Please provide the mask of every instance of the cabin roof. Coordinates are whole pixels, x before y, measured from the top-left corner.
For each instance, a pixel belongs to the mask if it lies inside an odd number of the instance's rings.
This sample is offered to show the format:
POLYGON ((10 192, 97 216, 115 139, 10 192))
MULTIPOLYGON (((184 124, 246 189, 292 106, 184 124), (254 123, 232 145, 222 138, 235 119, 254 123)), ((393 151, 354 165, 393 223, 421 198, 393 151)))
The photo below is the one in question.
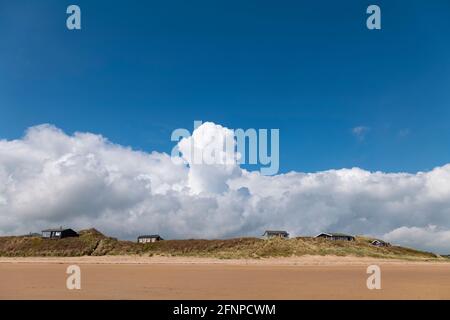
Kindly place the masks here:
POLYGON ((138 239, 147 238, 161 238, 161 236, 157 234, 153 234, 155 235, 142 235, 138 236, 138 239))
POLYGON ((51 228, 49 229, 42 230, 42 232, 60 232, 69 230, 73 230, 69 228, 51 228))
POLYGON ((288 234, 288 232, 287 231, 273 230, 266 230, 264 234, 262 235, 269 234, 288 234))
POLYGON ((379 239, 375 239, 371 241, 371 243, 378 242, 385 244, 387 244, 387 242, 383 240, 379 239))
POLYGON ((328 232, 324 232, 317 235, 317 237, 321 235, 327 235, 333 237, 350 237, 355 238, 353 237, 355 236, 342 233, 328 232))

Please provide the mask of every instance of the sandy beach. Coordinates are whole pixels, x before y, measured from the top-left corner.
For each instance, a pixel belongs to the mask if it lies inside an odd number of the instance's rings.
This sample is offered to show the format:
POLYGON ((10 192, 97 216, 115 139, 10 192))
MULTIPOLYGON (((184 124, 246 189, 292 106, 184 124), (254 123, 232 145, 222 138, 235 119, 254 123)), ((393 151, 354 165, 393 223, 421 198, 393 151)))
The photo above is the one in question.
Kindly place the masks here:
POLYGON ((146 257, 121 256, 117 257, 100 257, 52 258, 0 258, 0 299, 450 299, 450 262, 424 262, 347 257, 322 257, 310 256, 295 258, 248 260, 226 260, 202 258, 146 257), (373 264, 380 265, 382 273, 382 290, 368 290, 366 284, 367 276, 366 267, 373 264), (80 265, 82 290, 70 290, 66 289, 67 267, 74 264, 80 265))

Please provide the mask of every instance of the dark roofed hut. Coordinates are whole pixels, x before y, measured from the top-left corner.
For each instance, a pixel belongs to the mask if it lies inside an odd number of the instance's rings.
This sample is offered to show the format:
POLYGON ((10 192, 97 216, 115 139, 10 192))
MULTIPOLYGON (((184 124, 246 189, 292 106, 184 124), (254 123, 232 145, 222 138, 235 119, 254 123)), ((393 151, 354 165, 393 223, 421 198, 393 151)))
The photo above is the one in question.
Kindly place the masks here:
POLYGON ((289 233, 285 231, 278 231, 270 230, 266 230, 262 236, 266 239, 275 238, 281 238, 285 239, 289 238, 289 233))
POLYGON ((335 241, 355 241, 355 237, 351 235, 340 233, 320 233, 320 234, 315 237, 318 238, 322 238, 335 241))
POLYGON ((137 242, 140 243, 144 244, 147 243, 151 243, 164 240, 161 236, 156 234, 157 235, 142 235, 137 238, 137 242))
POLYGON ((392 245, 389 243, 379 239, 374 239, 376 240, 371 241, 371 245, 379 247, 389 247, 392 245))
POLYGON ((42 238, 51 239, 59 239, 71 237, 79 237, 78 233, 73 230, 69 228, 63 229, 65 228, 58 228, 56 229, 50 229, 42 230, 42 238))

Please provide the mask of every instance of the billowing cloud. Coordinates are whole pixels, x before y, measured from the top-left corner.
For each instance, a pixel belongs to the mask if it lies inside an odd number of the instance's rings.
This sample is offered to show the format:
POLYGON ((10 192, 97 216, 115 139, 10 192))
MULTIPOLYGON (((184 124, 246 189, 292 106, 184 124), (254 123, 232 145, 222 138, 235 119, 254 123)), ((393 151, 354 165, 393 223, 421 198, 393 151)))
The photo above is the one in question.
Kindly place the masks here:
POLYGON ((235 149, 236 144, 233 131, 210 122, 206 122, 195 130, 191 136, 183 139, 179 142, 178 146, 184 160, 188 163, 189 167, 188 183, 192 192, 197 194, 203 192, 221 193, 228 190, 227 179, 241 175, 241 171, 237 163, 238 155, 235 149))
POLYGON ((394 230, 384 235, 384 238, 390 241, 395 242, 400 242, 405 245, 413 248, 422 247, 429 248, 433 248, 437 252, 449 252, 449 248, 448 243, 450 243, 450 230, 441 229, 433 225, 425 227, 401 227, 394 230))
POLYGON ((382 237, 395 243, 450 254, 450 164, 417 174, 370 172, 357 168, 308 173, 291 172, 274 176, 263 176, 258 172, 248 172, 237 165, 233 154, 215 147, 224 145, 231 131, 214 123, 204 123, 191 136, 178 143, 185 163, 176 163, 165 153, 136 151, 110 142, 101 136, 87 133, 66 134, 53 126, 45 125, 30 128, 24 137, 18 140, 0 140, 0 233, 5 234, 20 234, 60 225, 72 227, 76 229, 94 227, 114 236, 131 239, 140 233, 160 233, 168 238, 200 237, 217 238, 240 236, 258 236, 267 228, 285 229, 293 235, 312 235, 324 231, 338 231, 382 237), (213 157, 218 156, 219 160, 212 163, 196 163, 190 156, 191 148, 199 148, 203 154, 213 151, 213 157))

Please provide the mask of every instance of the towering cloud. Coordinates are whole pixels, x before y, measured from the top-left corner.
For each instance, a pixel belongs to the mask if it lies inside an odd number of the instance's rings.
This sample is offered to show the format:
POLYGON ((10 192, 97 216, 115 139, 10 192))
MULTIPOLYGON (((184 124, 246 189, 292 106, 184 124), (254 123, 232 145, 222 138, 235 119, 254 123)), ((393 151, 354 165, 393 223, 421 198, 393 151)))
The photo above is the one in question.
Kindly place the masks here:
POLYGON ((196 129, 193 133, 191 137, 184 138, 179 142, 178 146, 183 158, 189 166, 189 173, 188 184, 192 192, 197 194, 202 192, 215 193, 221 193, 228 190, 227 180, 232 177, 240 176, 241 172, 237 164, 237 155, 235 148, 234 132, 228 129, 210 122, 206 122, 196 129))
POLYGON ((211 163, 196 163, 191 156, 192 147, 207 153, 226 142, 232 131, 212 123, 205 123, 194 131, 192 137, 181 140, 178 145, 185 163, 174 163, 168 154, 155 152, 150 153, 140 152, 112 143, 100 136, 87 133, 77 133, 71 136, 52 126, 44 125, 30 128, 21 140, 0 141, 0 232, 4 234, 21 234, 47 227, 64 225, 76 228, 94 227, 118 237, 133 238, 137 233, 158 232, 170 238, 193 237, 230 237, 240 235, 259 236, 265 228, 285 229, 294 235, 300 234, 311 235, 323 231, 339 231, 377 236, 397 243, 450 254, 450 164, 417 174, 370 172, 356 168, 310 173, 293 172, 269 177, 241 169, 235 162, 234 155, 226 151, 211 152, 220 159, 211 163))

